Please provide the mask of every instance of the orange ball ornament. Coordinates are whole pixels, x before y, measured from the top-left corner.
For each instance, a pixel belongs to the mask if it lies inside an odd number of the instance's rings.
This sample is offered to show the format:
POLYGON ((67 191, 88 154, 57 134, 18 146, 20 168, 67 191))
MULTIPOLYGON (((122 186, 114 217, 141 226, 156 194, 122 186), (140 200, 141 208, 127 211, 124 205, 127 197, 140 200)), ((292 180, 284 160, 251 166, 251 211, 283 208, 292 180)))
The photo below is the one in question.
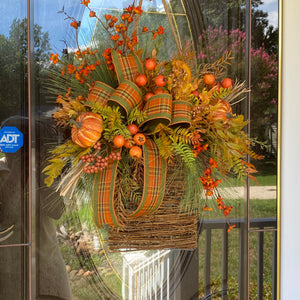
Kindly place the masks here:
POLYGON ((129 151, 129 154, 132 158, 137 159, 141 157, 142 155, 142 150, 141 148, 137 146, 133 146, 129 151))
POLYGON ((203 83, 207 85, 210 85, 214 83, 215 81, 215 76, 211 73, 207 73, 209 74, 205 74, 203 77, 203 83))
POLYGON ((154 97, 154 94, 150 92, 149 92, 145 94, 144 99, 146 101, 148 101, 153 95, 154 97))
POLYGON ((156 85, 156 86, 161 87, 165 86, 166 85, 166 81, 164 76, 163 75, 159 75, 155 77, 154 81, 156 85))
POLYGON ((125 138, 121 135, 116 135, 115 137, 114 135, 113 142, 114 146, 117 148, 122 148, 120 147, 124 146, 125 142, 125 138))
POLYGON ((232 87, 233 83, 232 79, 230 78, 224 78, 221 83, 222 87, 224 88, 228 88, 232 87))
POLYGON ((136 84, 140 87, 144 86, 144 84, 145 86, 147 82, 147 78, 146 75, 142 74, 140 74, 136 79, 136 84))
POLYGON ((131 135, 135 135, 138 131, 139 130, 137 126, 138 125, 132 124, 131 124, 127 126, 127 128, 129 131, 131 135))
POLYGON ((156 61, 154 59, 150 58, 148 58, 147 60, 146 58, 145 64, 145 68, 150 71, 155 69, 156 65, 156 61))
POLYGON ((137 133, 133 138, 135 143, 138 145, 143 145, 145 143, 146 139, 145 135, 141 133, 137 133))
POLYGON ((132 148, 134 145, 134 141, 131 139, 127 140, 125 140, 124 147, 128 149, 132 148))
POLYGON ((154 93, 155 95, 160 94, 168 94, 168 91, 166 89, 159 87, 160 88, 156 88, 154 91, 154 93))

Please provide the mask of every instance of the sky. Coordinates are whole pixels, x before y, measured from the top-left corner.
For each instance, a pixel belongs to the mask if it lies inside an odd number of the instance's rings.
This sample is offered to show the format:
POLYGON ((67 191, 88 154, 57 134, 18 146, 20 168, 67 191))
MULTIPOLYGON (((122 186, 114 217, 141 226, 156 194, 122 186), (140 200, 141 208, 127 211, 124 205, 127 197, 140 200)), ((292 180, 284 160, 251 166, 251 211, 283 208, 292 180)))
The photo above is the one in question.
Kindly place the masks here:
POLYGON ((268 12, 268 16, 269 24, 274 26, 274 28, 278 27, 278 0, 263 0, 264 4, 258 7, 262 10, 268 12))
MULTIPOLYGON (((64 5, 65 10, 72 16, 78 19, 82 18, 84 11, 84 6, 80 4, 80 0, 38 0, 33 2, 34 4, 34 17, 35 23, 39 24, 43 29, 43 31, 49 31, 50 41, 53 51, 59 52, 66 47, 75 47, 74 34, 74 30, 69 25, 70 21, 65 19, 64 15, 58 13, 64 5), (63 41, 68 40, 68 45, 63 41)), ((25 17, 27 8, 26 1, 14 0, 8 1, 0 1, 0 9, 1 13, 0 26, 0 34, 7 36, 9 35, 9 28, 14 18, 19 18, 21 19, 25 17)), ((263 0, 264 4, 258 8, 264 11, 267 11, 269 16, 269 23, 275 27, 278 27, 278 0, 263 0)), ((126 0, 118 1, 106 0, 91 0, 90 6, 99 7, 99 2, 101 7, 105 7, 113 5, 118 5, 122 7, 128 6, 132 1, 126 0)), ((155 1, 160 3, 160 0, 155 1)))

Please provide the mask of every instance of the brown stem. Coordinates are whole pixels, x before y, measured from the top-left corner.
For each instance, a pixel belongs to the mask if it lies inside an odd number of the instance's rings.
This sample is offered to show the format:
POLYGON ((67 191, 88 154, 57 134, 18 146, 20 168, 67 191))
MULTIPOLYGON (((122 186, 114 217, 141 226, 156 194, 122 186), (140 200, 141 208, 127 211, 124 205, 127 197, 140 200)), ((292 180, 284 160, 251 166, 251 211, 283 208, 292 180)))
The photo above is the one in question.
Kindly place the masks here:
POLYGON ((75 125, 79 130, 81 128, 82 124, 83 123, 78 122, 73 119, 70 119, 70 123, 73 125, 75 125))

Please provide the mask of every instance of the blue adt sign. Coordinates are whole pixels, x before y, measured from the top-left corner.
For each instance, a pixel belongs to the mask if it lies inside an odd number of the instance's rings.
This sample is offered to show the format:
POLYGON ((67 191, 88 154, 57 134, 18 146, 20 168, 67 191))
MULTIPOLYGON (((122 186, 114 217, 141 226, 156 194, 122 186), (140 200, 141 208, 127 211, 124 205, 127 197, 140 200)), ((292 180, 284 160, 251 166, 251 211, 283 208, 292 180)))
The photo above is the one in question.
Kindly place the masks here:
POLYGON ((2 152, 7 153, 13 153, 20 149, 23 145, 23 135, 21 131, 20 133, 19 128, 6 126, 7 127, 3 127, 0 131, 0 148, 2 152))

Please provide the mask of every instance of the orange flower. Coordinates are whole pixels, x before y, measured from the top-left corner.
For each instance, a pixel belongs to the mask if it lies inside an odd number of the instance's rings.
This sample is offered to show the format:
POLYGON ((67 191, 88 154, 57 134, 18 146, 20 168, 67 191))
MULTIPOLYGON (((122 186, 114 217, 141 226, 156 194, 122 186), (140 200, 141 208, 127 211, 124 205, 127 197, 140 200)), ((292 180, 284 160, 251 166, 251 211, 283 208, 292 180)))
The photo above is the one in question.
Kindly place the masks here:
POLYGON ((95 17, 96 15, 95 11, 90 11, 89 16, 90 17, 95 17))
POLYGON ((138 6, 133 8, 133 12, 136 14, 141 15, 143 11, 141 8, 141 6, 138 6))
POLYGON ((110 39, 116 41, 119 39, 120 39, 120 35, 116 34, 112 36, 111 35, 110 39))
POLYGON ((215 182, 215 187, 217 187, 219 183, 222 183, 222 180, 220 179, 216 179, 215 182))
POLYGON ((78 101, 83 101, 86 99, 81 95, 80 95, 75 99, 78 101))
POLYGON ((51 60, 53 64, 57 64, 58 61, 59 63, 59 57, 58 59, 59 55, 57 54, 55 54, 51 53, 50 56, 50 62, 51 60))
POLYGON ((148 28, 145 26, 142 27, 142 32, 148 32, 148 28))
POLYGON ((112 16, 111 19, 115 24, 118 20, 119 19, 114 16, 112 16))
POLYGON ((159 26, 157 30, 155 30, 157 31, 153 33, 153 35, 152 39, 154 40, 156 37, 156 36, 164 34, 164 28, 161 26, 159 26))
POLYGON ((209 177, 211 173, 211 169, 207 168, 204 173, 205 178, 206 177, 209 177))
POLYGON ((79 72, 84 76, 87 77, 91 71, 89 66, 86 67, 79 72))
POLYGON ((123 45, 123 41, 118 41, 118 45, 121 46, 123 45))
POLYGON ((161 26, 159 26, 158 30, 157 28, 157 33, 160 35, 164 34, 164 28, 161 26))
POLYGON ((217 207, 219 210, 223 210, 224 205, 223 200, 225 198, 221 198, 219 195, 219 198, 218 196, 216 200, 217 202, 217 207))
POLYGON ((236 225, 229 225, 227 232, 229 233, 235 226, 236 228, 236 225))
POLYGON ((213 209, 212 208, 207 206, 206 204, 204 207, 203 205, 203 209, 202 207, 203 211, 212 211, 213 209))
POLYGON ((133 45, 137 45, 138 44, 138 40, 136 36, 133 36, 131 40, 133 45))
POLYGON ((206 196, 212 196, 213 195, 213 191, 211 190, 210 190, 206 192, 205 195, 206 196))
POLYGON ((122 13, 121 18, 123 21, 129 18, 130 16, 130 14, 123 14, 122 13))
MULTIPOLYGON (((200 152, 203 151, 203 152, 207 150, 208 146, 208 144, 202 145, 201 144, 199 141, 198 143, 194 144, 194 148, 193 152, 195 157, 197 157, 200 152)), ((193 141, 192 142, 193 144, 193 141)))
POLYGON ((110 15, 105 14, 105 18, 107 21, 111 19, 113 17, 110 15))
POLYGON ((106 59, 111 59, 111 54, 112 50, 110 48, 106 48, 103 53, 102 56, 106 59))
POLYGON ((69 64, 68 67, 68 73, 71 74, 75 72, 76 71, 76 67, 73 65, 69 64))
POLYGON ((209 163, 211 167, 211 169, 217 168, 218 167, 216 162, 215 162, 213 158, 210 158, 209 161, 209 163))
POLYGON ((82 3, 80 4, 82 4, 87 7, 90 2, 90 0, 84 0, 80 2, 82 3))
POLYGON ((226 206, 225 207, 223 211, 223 214, 226 218, 231 211, 233 207, 231 205, 230 207, 226 206))
POLYGON ((66 90, 69 92, 66 93, 66 97, 69 97, 71 94, 71 88, 70 87, 66 90))
POLYGON ((128 11, 127 12, 131 13, 133 9, 133 5, 130 6, 124 10, 128 11))
POLYGON ((65 74, 65 67, 63 67, 61 72, 61 76, 64 76, 65 74))
POLYGON ((121 32, 121 31, 125 32, 127 30, 127 26, 123 23, 120 24, 115 26, 117 32, 121 32))
POLYGON ((74 22, 70 22, 72 23, 70 24, 73 28, 78 29, 79 25, 80 24, 76 21, 72 21, 74 22))
POLYGON ((111 28, 113 28, 115 24, 112 20, 111 22, 108 23, 108 26, 111 28))
POLYGON ((80 51, 78 49, 75 53, 75 54, 78 58, 82 58, 82 55, 80 51))
POLYGON ((77 80, 81 80, 81 74, 78 72, 75 73, 75 77, 77 80))
POLYGON ((114 70, 114 66, 115 65, 111 64, 109 65, 108 66, 109 71, 110 70, 114 70))

